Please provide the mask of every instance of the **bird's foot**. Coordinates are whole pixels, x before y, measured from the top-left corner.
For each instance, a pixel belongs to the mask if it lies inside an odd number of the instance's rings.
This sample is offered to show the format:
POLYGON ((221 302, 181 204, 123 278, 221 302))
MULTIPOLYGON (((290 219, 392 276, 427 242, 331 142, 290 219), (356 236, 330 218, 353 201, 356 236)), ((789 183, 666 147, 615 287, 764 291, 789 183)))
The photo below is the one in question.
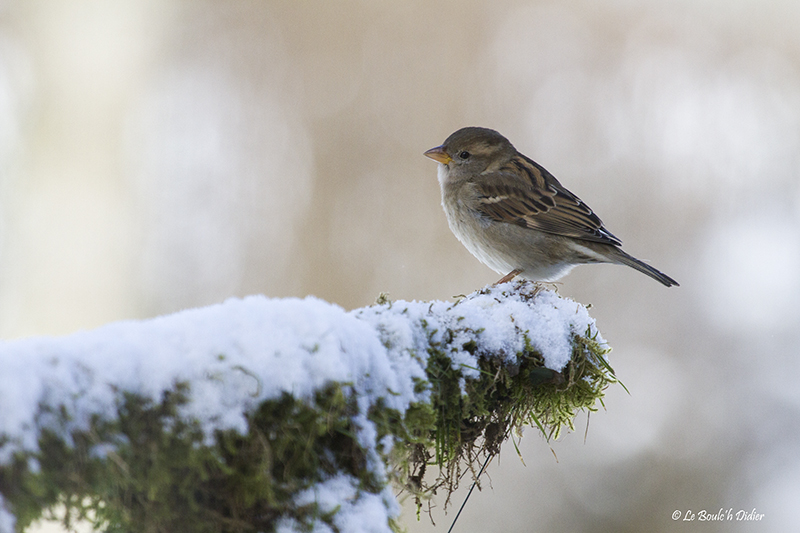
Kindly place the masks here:
POLYGON ((511 281, 513 279, 518 275, 524 271, 521 269, 514 269, 506 275, 492 285, 494 286, 511 281))

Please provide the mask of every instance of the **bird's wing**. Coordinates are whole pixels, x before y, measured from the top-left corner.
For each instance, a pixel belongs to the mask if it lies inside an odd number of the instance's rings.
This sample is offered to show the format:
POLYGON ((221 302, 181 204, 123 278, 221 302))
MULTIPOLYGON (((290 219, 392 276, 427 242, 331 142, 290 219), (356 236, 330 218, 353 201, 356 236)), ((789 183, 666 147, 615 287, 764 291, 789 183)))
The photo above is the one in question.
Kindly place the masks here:
POLYGON ((491 174, 491 178, 474 184, 478 196, 476 210, 496 221, 514 224, 524 227, 558 235, 614 245, 620 245, 621 241, 606 229, 598 216, 580 199, 561 185, 547 170, 525 156, 521 156, 512 160, 507 166, 491 174))

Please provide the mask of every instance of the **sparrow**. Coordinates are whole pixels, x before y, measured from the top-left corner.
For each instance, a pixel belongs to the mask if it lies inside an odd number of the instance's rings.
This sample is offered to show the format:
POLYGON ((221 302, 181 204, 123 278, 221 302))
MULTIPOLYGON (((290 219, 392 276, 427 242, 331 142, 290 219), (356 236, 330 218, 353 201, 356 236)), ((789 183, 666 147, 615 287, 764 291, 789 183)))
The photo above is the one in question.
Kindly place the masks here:
POLYGON ((598 216, 579 198, 567 189, 543 167, 516 150, 506 137, 491 129, 478 127, 465 127, 451 134, 442 145, 426 151, 424 155, 438 162, 438 179, 441 187, 443 207, 451 230, 464 246, 480 261, 503 276, 496 284, 512 280, 516 276, 535 281, 556 281, 579 264, 608 263, 627 265, 647 275, 668 287, 679 285, 674 279, 622 250, 620 239, 607 230, 598 216))

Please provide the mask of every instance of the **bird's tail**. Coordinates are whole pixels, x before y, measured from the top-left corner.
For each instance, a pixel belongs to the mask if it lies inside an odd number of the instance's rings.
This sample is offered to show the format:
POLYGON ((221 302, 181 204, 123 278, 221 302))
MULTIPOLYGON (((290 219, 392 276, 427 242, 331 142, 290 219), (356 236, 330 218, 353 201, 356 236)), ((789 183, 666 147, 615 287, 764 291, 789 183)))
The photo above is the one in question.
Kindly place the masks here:
POLYGON ((658 281, 668 287, 675 286, 679 286, 679 283, 670 277, 660 271, 638 259, 630 255, 617 247, 613 256, 619 264, 623 264, 631 267, 641 272, 658 281))

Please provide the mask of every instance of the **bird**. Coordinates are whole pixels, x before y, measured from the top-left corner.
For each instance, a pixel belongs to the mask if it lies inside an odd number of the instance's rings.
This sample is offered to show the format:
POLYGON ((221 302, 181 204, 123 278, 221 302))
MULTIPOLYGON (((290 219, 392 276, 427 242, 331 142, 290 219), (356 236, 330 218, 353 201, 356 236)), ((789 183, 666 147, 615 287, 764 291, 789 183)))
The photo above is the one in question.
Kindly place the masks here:
POLYGON ((548 282, 557 281, 577 265, 597 263, 621 264, 634 268, 668 287, 680 285, 674 279, 622 250, 622 241, 604 227, 601 220, 588 205, 566 188, 546 169, 518 151, 507 138, 491 128, 465 127, 451 134, 443 144, 425 151, 424 155, 438 162, 438 179, 441 188, 442 204, 450 228, 461 243, 480 261, 503 276, 496 284, 507 282, 518 276, 527 280, 548 282))

